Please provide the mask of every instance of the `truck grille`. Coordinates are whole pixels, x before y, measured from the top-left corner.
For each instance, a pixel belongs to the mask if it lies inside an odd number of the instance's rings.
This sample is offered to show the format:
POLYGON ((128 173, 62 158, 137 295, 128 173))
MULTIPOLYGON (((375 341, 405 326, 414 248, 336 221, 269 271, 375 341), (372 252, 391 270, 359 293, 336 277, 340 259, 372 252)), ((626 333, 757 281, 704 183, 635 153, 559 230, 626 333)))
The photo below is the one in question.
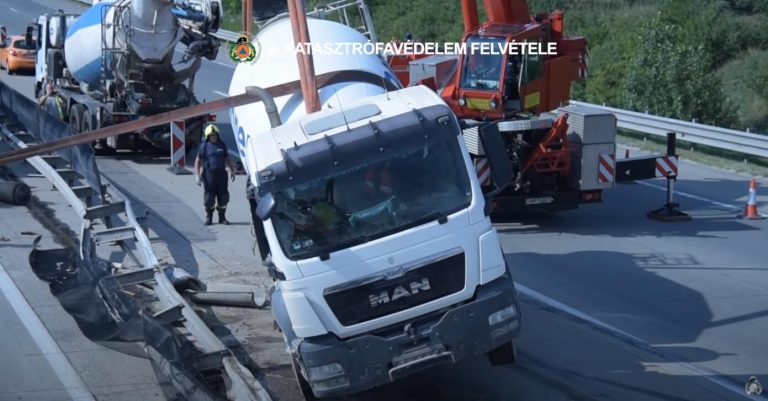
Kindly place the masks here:
POLYGON ((400 276, 389 279, 384 278, 350 288, 336 291, 325 290, 324 297, 329 306, 342 325, 347 326, 373 319, 413 307, 424 303, 459 291, 464 288, 465 274, 465 257, 463 252, 424 266, 411 270, 400 276))

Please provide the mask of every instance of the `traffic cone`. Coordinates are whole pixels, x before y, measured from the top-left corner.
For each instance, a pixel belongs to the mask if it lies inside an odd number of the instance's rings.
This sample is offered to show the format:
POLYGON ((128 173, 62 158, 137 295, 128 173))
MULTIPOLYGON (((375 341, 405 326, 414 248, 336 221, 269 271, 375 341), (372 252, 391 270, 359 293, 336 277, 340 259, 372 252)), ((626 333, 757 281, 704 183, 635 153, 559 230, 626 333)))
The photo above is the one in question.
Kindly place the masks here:
POLYGON ((755 179, 753 178, 750 183, 749 188, 749 192, 747 204, 744 211, 743 218, 755 220, 764 218, 759 212, 757 208, 756 197, 756 190, 757 184, 755 179))

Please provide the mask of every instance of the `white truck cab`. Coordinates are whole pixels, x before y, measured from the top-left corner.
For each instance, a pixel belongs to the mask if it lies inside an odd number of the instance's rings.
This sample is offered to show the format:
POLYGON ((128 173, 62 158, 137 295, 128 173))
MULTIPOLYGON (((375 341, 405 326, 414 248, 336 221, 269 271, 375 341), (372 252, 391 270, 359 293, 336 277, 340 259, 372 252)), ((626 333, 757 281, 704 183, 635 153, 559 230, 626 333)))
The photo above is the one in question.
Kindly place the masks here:
POLYGON ((276 282, 271 299, 274 318, 283 332, 300 383, 307 396, 332 396, 361 391, 440 363, 454 363, 469 353, 488 353, 495 365, 514 361, 514 340, 520 329, 520 315, 514 286, 458 123, 453 113, 435 93, 422 85, 361 99, 340 109, 328 109, 293 120, 249 138, 256 173, 260 212, 272 253, 271 273, 276 282))

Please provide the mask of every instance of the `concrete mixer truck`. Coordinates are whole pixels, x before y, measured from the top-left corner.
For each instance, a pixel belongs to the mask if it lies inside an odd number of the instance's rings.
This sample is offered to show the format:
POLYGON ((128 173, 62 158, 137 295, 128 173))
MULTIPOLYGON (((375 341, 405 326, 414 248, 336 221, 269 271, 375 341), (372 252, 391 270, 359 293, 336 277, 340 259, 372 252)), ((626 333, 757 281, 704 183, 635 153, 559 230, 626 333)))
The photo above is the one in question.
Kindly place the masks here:
MULTIPOLYGON (((215 59, 220 42, 210 34, 218 29, 222 14, 220 0, 197 0, 175 3, 171 0, 106 0, 97 3, 80 15, 59 12, 40 16, 36 22, 27 28, 27 37, 38 42, 35 79, 35 93, 38 97, 43 94, 46 82, 53 82, 58 93, 63 99, 63 118, 75 132, 82 132, 196 104, 197 100, 193 92, 194 78, 203 58, 215 59), (179 43, 184 43, 182 60, 174 60, 174 52, 179 43)), ((135 149, 146 144, 165 149, 170 147, 170 131, 167 124, 120 137, 111 137, 94 144, 99 149, 110 151, 120 148, 135 149)), ((186 120, 187 145, 193 147, 199 139, 204 121, 214 119, 210 114, 186 120)))
MULTIPOLYGON (((262 223, 272 256, 266 267, 274 282, 271 294, 272 315, 284 338, 299 386, 307 399, 349 394, 384 384, 435 365, 455 363, 468 354, 487 354, 493 366, 513 363, 515 356, 514 340, 520 329, 520 317, 515 288, 456 117, 438 95, 423 85, 402 89, 395 76, 379 56, 371 54, 312 52, 317 89, 320 111, 308 112, 302 91, 270 96, 276 89, 294 85, 302 74, 293 46, 290 20, 277 18, 262 27, 252 43, 264 54, 252 62, 236 66, 229 93, 234 98, 263 87, 262 102, 232 108, 231 121, 245 170, 257 189, 256 226, 262 223)), ((312 45, 365 43, 367 39, 356 30, 329 20, 307 19, 312 45)), ((498 131, 480 131, 497 184, 509 183, 513 175, 498 131)))

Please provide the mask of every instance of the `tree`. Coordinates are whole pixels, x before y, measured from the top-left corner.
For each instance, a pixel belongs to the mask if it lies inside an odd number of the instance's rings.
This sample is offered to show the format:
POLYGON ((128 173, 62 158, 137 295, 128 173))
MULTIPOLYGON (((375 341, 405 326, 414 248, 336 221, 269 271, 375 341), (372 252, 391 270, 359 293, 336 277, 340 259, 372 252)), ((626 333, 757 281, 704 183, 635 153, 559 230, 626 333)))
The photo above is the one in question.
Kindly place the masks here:
POLYGON ((735 112, 725 99, 719 78, 711 72, 711 55, 706 49, 704 44, 688 43, 679 26, 666 23, 660 12, 645 24, 641 32, 640 41, 633 59, 629 63, 627 75, 623 85, 628 107, 641 111, 647 110, 656 114, 686 120, 695 119, 699 122, 724 126, 732 124, 735 112))

